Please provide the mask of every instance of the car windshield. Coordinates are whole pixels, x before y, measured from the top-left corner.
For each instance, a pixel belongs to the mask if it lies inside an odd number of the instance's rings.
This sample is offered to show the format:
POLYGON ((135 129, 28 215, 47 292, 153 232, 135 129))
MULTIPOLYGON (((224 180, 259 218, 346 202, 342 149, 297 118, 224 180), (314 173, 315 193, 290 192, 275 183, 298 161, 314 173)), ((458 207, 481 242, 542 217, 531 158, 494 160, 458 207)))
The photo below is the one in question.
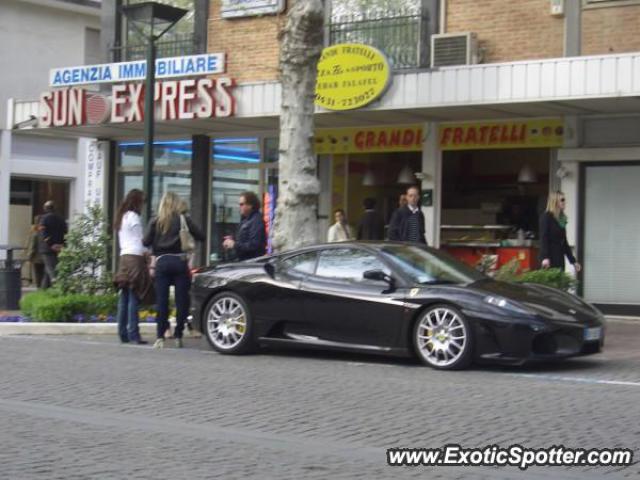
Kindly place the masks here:
POLYGON ((418 284, 464 284, 487 278, 485 275, 459 261, 445 253, 423 247, 412 245, 397 245, 386 245, 380 251, 387 260, 418 284))

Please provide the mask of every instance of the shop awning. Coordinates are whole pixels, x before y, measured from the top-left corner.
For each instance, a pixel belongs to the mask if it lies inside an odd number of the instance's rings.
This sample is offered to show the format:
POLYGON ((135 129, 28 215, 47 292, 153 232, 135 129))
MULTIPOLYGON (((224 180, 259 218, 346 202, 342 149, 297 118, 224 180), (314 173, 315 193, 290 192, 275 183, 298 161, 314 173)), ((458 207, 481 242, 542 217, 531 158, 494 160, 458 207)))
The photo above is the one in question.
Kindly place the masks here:
MULTIPOLYGON (((443 68, 432 71, 396 74, 390 87, 382 99, 363 109, 338 113, 317 109, 317 128, 401 124, 431 121, 456 121, 507 118, 556 117, 566 115, 637 113, 640 109, 640 52, 626 54, 564 58, 443 68)), ((213 136, 243 134, 252 131, 277 130, 282 88, 277 81, 240 85, 235 90, 237 105, 235 117, 163 122, 156 122, 156 136, 161 137, 182 136, 204 134, 213 136)), ((29 127, 29 118, 38 116, 38 102, 15 102, 12 124, 30 133, 74 137, 89 137, 120 140, 143 137, 143 123, 91 125, 42 129, 29 127)))

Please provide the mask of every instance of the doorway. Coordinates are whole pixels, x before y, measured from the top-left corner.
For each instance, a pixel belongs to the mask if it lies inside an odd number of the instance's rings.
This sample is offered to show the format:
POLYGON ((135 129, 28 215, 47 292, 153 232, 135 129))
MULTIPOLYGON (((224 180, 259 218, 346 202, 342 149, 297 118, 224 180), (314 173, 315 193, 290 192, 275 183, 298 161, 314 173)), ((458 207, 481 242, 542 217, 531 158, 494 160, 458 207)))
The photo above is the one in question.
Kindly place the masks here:
MULTIPOLYGON (((49 200, 53 201, 57 212, 64 218, 68 219, 69 211, 70 181, 60 180, 50 180, 16 177, 12 177, 10 181, 9 237, 9 244, 13 245, 26 246, 36 216, 43 214, 43 204, 49 200)), ((32 278, 30 269, 31 267, 27 262, 23 262, 22 271, 22 278, 29 282, 32 278)), ((27 251, 23 250, 16 254, 16 258, 24 260, 27 251)))
POLYGON ((638 184, 640 184, 640 162, 614 164, 610 163, 590 164, 583 167, 581 187, 582 227, 580 234, 582 248, 583 278, 583 294, 586 301, 596 304, 609 314, 636 315, 640 313, 640 301, 637 287, 640 282, 640 267, 635 260, 640 258, 640 216, 638 212, 638 184))

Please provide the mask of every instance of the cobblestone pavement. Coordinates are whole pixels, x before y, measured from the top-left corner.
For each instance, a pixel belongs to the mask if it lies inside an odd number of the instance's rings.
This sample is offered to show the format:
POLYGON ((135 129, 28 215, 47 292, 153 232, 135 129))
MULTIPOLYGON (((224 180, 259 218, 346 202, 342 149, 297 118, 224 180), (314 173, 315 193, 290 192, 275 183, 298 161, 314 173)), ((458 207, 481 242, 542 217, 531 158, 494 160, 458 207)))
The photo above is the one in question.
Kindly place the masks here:
POLYGON ((0 480, 59 479, 240 479, 429 478, 518 479, 639 478, 640 463, 624 468, 533 467, 523 472, 514 467, 387 467, 385 450, 390 447, 441 447, 450 442, 473 448, 493 444, 505 447, 515 443, 530 447, 561 445, 578 448, 628 447, 634 450, 634 460, 640 460, 640 323, 616 321, 610 323, 605 354, 560 363, 522 368, 480 367, 465 372, 439 372, 423 367, 413 360, 320 352, 275 351, 244 357, 222 356, 211 351, 203 339, 187 339, 185 349, 154 350, 146 346, 122 346, 112 337, 0 337, 0 480))

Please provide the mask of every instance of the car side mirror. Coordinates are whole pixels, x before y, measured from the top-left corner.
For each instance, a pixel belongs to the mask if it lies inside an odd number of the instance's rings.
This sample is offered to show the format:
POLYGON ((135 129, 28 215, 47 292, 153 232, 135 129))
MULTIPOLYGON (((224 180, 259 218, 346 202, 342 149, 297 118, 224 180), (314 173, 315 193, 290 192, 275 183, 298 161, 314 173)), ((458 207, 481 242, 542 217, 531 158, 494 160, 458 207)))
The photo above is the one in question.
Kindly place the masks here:
POLYGON ((363 278, 365 279, 386 282, 393 289, 395 285, 395 281, 392 277, 381 270, 368 270, 363 273, 363 278))
POLYGON ((265 271, 270 277, 275 279, 276 271, 276 261, 274 260, 268 260, 264 265, 264 266, 265 271))

